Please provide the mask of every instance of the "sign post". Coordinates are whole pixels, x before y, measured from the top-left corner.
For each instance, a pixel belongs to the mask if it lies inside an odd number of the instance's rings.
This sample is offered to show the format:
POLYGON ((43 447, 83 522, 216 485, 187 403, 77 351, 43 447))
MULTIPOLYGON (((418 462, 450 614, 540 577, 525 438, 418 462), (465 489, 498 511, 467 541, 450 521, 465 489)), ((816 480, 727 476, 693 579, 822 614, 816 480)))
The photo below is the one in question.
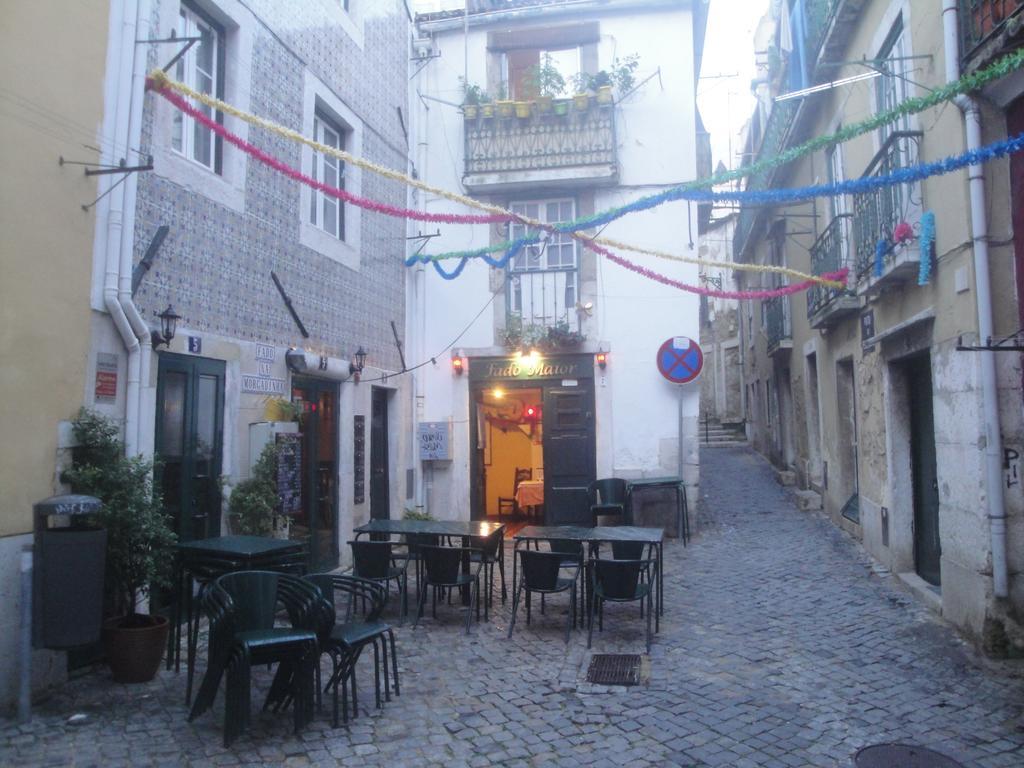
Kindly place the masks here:
POLYGON ((697 342, 685 336, 677 336, 668 339, 660 346, 656 358, 657 367, 662 376, 670 382, 677 385, 678 409, 678 477, 682 482, 684 465, 684 386, 697 379, 702 371, 704 358, 701 348, 697 342))

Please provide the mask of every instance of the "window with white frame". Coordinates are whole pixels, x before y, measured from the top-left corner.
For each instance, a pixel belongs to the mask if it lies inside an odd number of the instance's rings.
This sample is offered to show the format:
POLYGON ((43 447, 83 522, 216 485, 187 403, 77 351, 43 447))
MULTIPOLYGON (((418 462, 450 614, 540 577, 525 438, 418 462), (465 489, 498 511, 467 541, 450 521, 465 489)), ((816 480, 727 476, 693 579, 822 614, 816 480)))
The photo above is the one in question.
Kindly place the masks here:
MULTIPOLYGON (((908 83, 906 77, 906 48, 902 13, 896 20, 877 56, 876 65, 884 74, 876 80, 876 112, 880 113, 890 110, 908 98, 908 83)), ((892 133, 909 130, 909 117, 903 114, 898 119, 879 128, 881 143, 885 142, 892 133)))
MULTIPOLYGON (((550 326, 570 322, 574 315, 578 298, 578 245, 568 233, 546 233, 539 243, 524 247, 508 264, 508 308, 510 313, 521 317, 523 324, 550 326)), ((571 199, 513 202, 510 207, 513 212, 528 218, 551 224, 575 219, 575 202, 571 199)), ((535 234, 537 230, 514 221, 510 226, 509 237, 513 240, 535 234)))
MULTIPOLYGON (((224 90, 223 78, 224 64, 224 30, 201 11, 186 3, 182 3, 178 17, 177 36, 188 38, 198 38, 175 65, 175 77, 201 93, 222 98, 224 90)), ((193 118, 175 110, 173 119, 171 140, 173 149, 188 158, 218 173, 222 171, 221 140, 209 128, 193 118)), ((223 119, 221 114, 203 103, 197 103, 193 105, 206 116, 219 122, 223 119)))
MULTIPOLYGON (((310 197, 309 222, 340 241, 345 239, 344 203, 339 198, 314 189, 310 197)), ((344 189, 344 162, 335 156, 315 151, 312 158, 313 167, 311 176, 328 187, 344 189)), ((340 150, 344 149, 345 131, 321 111, 317 109, 313 123, 313 139, 321 144, 340 150)))

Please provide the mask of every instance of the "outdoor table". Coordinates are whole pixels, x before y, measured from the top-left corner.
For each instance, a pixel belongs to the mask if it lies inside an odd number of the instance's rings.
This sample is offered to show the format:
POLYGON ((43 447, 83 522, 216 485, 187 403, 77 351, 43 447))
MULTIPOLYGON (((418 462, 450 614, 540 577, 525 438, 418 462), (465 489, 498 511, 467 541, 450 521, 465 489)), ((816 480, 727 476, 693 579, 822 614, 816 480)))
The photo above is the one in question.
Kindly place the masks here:
POLYGON ((516 584, 517 566, 515 552, 521 541, 526 542, 553 539, 565 539, 595 545, 605 542, 623 541, 647 544, 654 546, 656 550, 656 587, 657 591, 656 608, 656 631, 660 630, 660 616, 664 612, 663 593, 663 574, 662 569, 664 534, 664 528, 629 526, 601 526, 595 527, 573 526, 526 526, 514 535, 513 566, 513 589, 516 584))
POLYGON ((678 511, 678 530, 685 547, 690 537, 688 508, 685 490, 685 485, 681 478, 677 476, 649 478, 628 481, 628 492, 630 499, 630 519, 635 522, 632 506, 632 495, 635 490, 642 490, 650 488, 670 488, 675 491, 678 511))
MULTIPOLYGON (((471 537, 485 538, 500 530, 504 538, 505 524, 482 521, 453 521, 389 519, 376 519, 354 529, 355 539, 364 534, 401 535, 433 535, 449 537, 461 537, 463 547, 469 547, 471 537)), ((469 604, 469 588, 462 588, 463 604, 469 604)), ((504 567, 504 545, 498 547, 502 571, 504 567)), ((464 569, 468 573, 470 564, 465 560, 464 569)))
MULTIPOLYGON (((181 606, 187 599, 187 613, 190 629, 193 618, 193 572, 199 568, 226 573, 243 570, 254 570, 292 565, 305 558, 305 542, 246 535, 231 535, 177 543, 174 582, 173 588, 172 625, 168 640, 167 669, 171 667, 173 650, 175 670, 180 671, 181 606)), ((190 630, 187 640, 187 672, 186 703, 190 700, 197 641, 190 630)))

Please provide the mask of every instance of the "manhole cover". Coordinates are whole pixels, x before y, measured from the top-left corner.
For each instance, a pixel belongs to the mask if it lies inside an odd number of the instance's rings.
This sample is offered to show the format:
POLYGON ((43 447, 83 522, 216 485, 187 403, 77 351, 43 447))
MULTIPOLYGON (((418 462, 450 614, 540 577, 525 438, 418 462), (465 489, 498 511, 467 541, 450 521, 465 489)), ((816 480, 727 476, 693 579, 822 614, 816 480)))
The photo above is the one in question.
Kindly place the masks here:
POLYGON ((617 654, 594 654, 587 672, 586 680, 591 683, 606 685, 639 685, 641 659, 641 655, 617 654))
POLYGON ((857 768, 963 768, 962 764, 940 753, 923 747, 901 744, 882 744, 865 747, 859 750, 854 757, 854 762, 857 768))

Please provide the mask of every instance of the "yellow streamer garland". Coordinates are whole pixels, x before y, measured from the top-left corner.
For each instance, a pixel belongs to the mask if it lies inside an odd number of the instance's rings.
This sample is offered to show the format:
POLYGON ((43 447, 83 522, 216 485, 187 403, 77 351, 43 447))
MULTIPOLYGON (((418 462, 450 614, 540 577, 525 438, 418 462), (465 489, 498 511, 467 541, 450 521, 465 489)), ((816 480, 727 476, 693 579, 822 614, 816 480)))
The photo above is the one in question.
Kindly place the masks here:
MULTIPOLYGON (((199 92, 184 83, 171 79, 162 69, 154 69, 149 77, 157 86, 169 88, 212 108, 290 140, 305 145, 318 152, 335 157, 345 162, 393 180, 466 206, 498 215, 507 216, 535 228, 545 229, 548 225, 541 221, 517 214, 507 209, 437 187, 403 173, 355 156, 343 150, 322 144, 294 130, 240 109, 213 96, 199 92)), ((800 280, 809 280, 826 287, 839 289, 846 288, 845 283, 827 279, 787 267, 714 261, 672 254, 662 251, 644 248, 608 238, 589 236, 582 232, 564 232, 575 239, 663 259, 702 266, 754 272, 783 274, 800 280)))

